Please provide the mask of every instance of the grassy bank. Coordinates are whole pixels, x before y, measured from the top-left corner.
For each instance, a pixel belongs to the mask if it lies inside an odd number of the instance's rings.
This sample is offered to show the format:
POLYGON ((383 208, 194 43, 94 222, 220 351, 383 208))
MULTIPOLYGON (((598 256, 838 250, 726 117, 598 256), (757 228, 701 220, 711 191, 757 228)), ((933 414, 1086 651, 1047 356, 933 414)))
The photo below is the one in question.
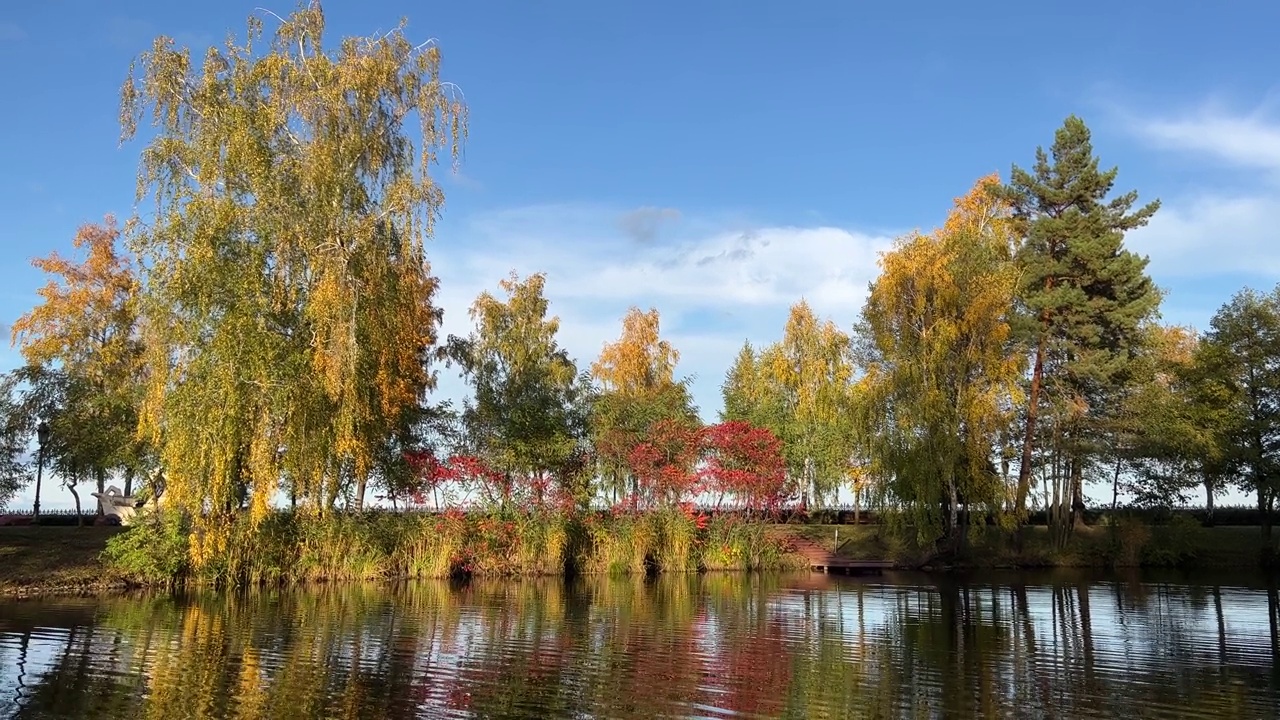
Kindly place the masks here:
POLYGON ((778 540, 768 535, 766 525, 727 518, 701 522, 675 509, 639 514, 576 516, 516 513, 484 515, 445 514, 439 515, 374 512, 320 518, 276 511, 254 528, 245 519, 235 523, 224 538, 199 538, 172 518, 138 525, 112 539, 102 556, 108 567, 140 583, 156 585, 180 583, 225 586, 461 576, 494 576, 666 572, 779 569, 794 565, 778 540), (191 562, 204 553, 204 562, 191 562))
MULTIPOLYGON (((838 555, 850 559, 889 560, 906 567, 990 568, 1115 567, 1257 567, 1268 552, 1257 526, 1203 527, 1193 521, 1177 521, 1160 525, 1124 521, 1111 525, 1098 525, 1078 528, 1062 550, 1054 550, 1046 526, 1023 527, 1021 549, 1017 547, 1007 532, 994 528, 984 528, 974 537, 969 537, 957 556, 941 560, 931 548, 922 548, 910 540, 884 536, 879 526, 819 525, 792 526, 795 532, 811 539, 838 555)), ((1269 550, 1274 558, 1277 549, 1274 540, 1269 550)))
POLYGON ((768 526, 727 518, 700 524, 676 511, 638 515, 569 517, 513 515, 501 517, 406 515, 379 513, 334 516, 321 521, 287 513, 275 513, 254 531, 245 524, 236 526, 215 559, 196 571, 190 563, 190 536, 178 524, 149 524, 127 529, 104 527, 0 527, 0 595, 71 594, 175 583, 221 586, 440 577, 463 574, 485 577, 561 574, 618 574, 712 570, 779 569, 794 567, 797 559, 783 554, 780 539, 789 532, 806 536, 845 558, 893 561, 905 567, 1031 568, 1036 567, 1255 567, 1265 551, 1258 527, 1201 527, 1192 521, 1157 525, 1134 522, 1081 528, 1062 551, 1053 550, 1045 527, 1025 527, 1021 551, 1002 532, 990 527, 970 540, 958 556, 943 561, 914 543, 883 534, 879 526, 815 525, 768 526))
POLYGON ((119 527, 0 527, 0 596, 19 596, 33 594, 72 594, 98 592, 126 588, 130 583, 127 576, 112 569, 100 558, 110 538, 121 532, 119 527))

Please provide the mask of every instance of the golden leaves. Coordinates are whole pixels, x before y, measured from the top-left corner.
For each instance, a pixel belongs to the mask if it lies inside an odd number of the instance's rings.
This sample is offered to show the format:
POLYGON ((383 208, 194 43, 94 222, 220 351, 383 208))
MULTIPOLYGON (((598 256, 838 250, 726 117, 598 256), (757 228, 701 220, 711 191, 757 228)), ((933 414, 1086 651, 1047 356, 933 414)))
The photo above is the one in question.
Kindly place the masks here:
POLYGON ((68 364, 89 363, 95 375, 104 379, 113 368, 126 361, 127 349, 122 347, 130 338, 134 325, 138 284, 131 262, 115 252, 120 233, 114 218, 108 215, 102 224, 87 224, 81 227, 73 239, 73 248, 85 251, 83 261, 74 262, 55 253, 32 261, 32 265, 54 278, 37 292, 43 301, 13 324, 11 341, 19 346, 26 361, 34 366, 56 361, 68 364))
POLYGON ((325 16, 316 2, 281 20, 263 44, 263 23, 251 16, 245 40, 208 49, 200 62, 162 36, 138 59, 122 92, 123 136, 131 139, 146 110, 158 131, 145 148, 139 170, 139 198, 149 192, 157 202, 155 223, 139 227, 130 239, 149 264, 152 390, 144 423, 162 442, 162 460, 194 510, 207 501, 217 507, 233 501, 242 481, 250 481, 253 506, 272 495, 282 478, 294 482, 301 498, 326 508, 336 497, 340 473, 352 472, 360 483, 373 469, 378 451, 435 381, 427 365, 440 317, 433 300, 437 284, 425 259, 424 243, 444 200, 429 171, 443 152, 457 159, 467 110, 440 74, 441 52, 410 43, 400 30, 368 38, 348 38, 333 52, 325 51, 325 16), (200 418, 219 416, 218 433, 204 432, 200 418), (420 124, 415 133, 407 125, 415 116, 420 124))
MULTIPOLYGON (((995 433, 1007 423, 1009 410, 1017 400, 1024 356, 1010 341, 1010 325, 1017 275, 1010 253, 1009 206, 998 196, 999 177, 990 176, 980 179, 969 193, 958 199, 944 226, 930 235, 915 234, 902 239, 881 260, 882 273, 873 285, 863 314, 880 357, 870 375, 868 389, 881 426, 879 456, 902 482, 915 482, 914 499, 939 497, 946 489, 930 483, 957 479, 947 468, 967 462, 969 479, 984 477, 995 433), (901 466, 913 457, 932 465, 931 469, 901 466)), ((964 490, 973 502, 983 501, 977 484, 964 490)))
POLYGON ((667 341, 660 338, 660 315, 655 307, 644 313, 637 307, 631 307, 623 319, 622 334, 617 342, 606 344, 596 362, 592 363, 592 375, 601 382, 606 390, 626 395, 638 395, 674 384, 674 368, 679 359, 679 352, 667 341))

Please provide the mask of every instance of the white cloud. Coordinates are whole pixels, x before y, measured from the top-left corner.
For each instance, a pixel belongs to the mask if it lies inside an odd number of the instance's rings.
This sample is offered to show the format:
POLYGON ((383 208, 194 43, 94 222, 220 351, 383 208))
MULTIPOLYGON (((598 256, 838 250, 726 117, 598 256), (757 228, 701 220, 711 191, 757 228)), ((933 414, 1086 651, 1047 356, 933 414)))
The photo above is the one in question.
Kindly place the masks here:
POLYGON ((1208 109, 1183 117, 1150 119, 1138 122, 1135 129, 1148 140, 1158 146, 1181 151, 1206 154, 1233 165, 1280 171, 1280 125, 1260 114, 1234 115, 1215 109, 1208 109))
POLYGON ((1150 271, 1156 278, 1209 280, 1215 275, 1228 274, 1264 278, 1280 278, 1280 253, 1275 252, 1275 228, 1280 227, 1280 120, 1270 119, 1263 112, 1231 113, 1212 105, 1184 114, 1141 119, 1128 118, 1128 130, 1153 148, 1199 157, 1240 171, 1230 177, 1231 190, 1223 190, 1221 184, 1190 178, 1189 189, 1164 198, 1163 206, 1148 226, 1130 234, 1130 247, 1151 257, 1150 271))
MULTIPOLYGON (((789 307, 803 297, 821 314, 849 329, 856 320, 870 282, 877 272, 878 252, 888 248, 892 239, 831 227, 772 227, 695 231, 682 238, 638 244, 615 210, 587 206, 561 205, 517 209, 473 218, 454 232, 442 228, 442 239, 429 248, 434 270, 442 282, 440 301, 446 310, 444 333, 465 334, 472 328, 465 310, 481 290, 495 291, 498 280, 514 269, 519 273, 546 272, 551 311, 561 319, 560 340, 585 370, 604 344, 619 335, 621 317, 630 306, 655 307, 661 312, 663 332, 682 353, 678 373, 695 375, 694 396, 706 419, 713 419, 721 404, 718 387, 744 338, 758 344, 778 339, 789 307)), ((442 377, 441 393, 456 397, 463 391, 457 378, 442 377)), ((686 217, 683 225, 706 228, 707 224, 686 217)), ((672 219, 674 211, 660 211, 672 219)))
POLYGON ((1231 196, 1202 192, 1165 202, 1146 228, 1132 232, 1127 242, 1135 251, 1151 256, 1150 272, 1157 278, 1203 278, 1210 274, 1227 273, 1280 277, 1280 253, 1276 249, 1277 239, 1276 228, 1280 227, 1280 194, 1261 190, 1254 194, 1231 196))

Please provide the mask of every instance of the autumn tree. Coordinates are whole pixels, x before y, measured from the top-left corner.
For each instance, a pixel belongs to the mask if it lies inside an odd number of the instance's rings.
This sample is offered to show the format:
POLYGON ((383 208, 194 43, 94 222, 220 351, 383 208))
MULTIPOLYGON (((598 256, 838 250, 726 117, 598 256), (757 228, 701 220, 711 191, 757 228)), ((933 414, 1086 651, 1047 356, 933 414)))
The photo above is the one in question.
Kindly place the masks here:
POLYGON ((735 497, 749 510, 775 510, 790 498, 786 475, 786 463, 782 442, 768 429, 738 419, 709 426, 701 434, 702 458, 704 462, 698 474, 707 492, 717 495, 717 507, 725 495, 735 497))
POLYGON ((137 415, 142 389, 142 349, 138 325, 139 282, 132 261, 117 251, 120 230, 110 215, 101 223, 81 226, 71 242, 82 258, 65 258, 55 252, 32 263, 51 278, 38 292, 42 301, 13 324, 11 341, 18 346, 28 366, 20 373, 27 388, 26 405, 48 422, 57 448, 47 454, 66 480, 94 479, 101 493, 107 477, 116 472, 124 473, 127 493, 135 473, 142 469, 145 454, 136 437, 137 415))
POLYGON ((960 537, 960 505, 977 505, 998 512, 1006 500, 991 468, 991 457, 1001 428, 1008 420, 1006 399, 1017 395, 1021 356, 1010 342, 1010 316, 1018 275, 1010 253, 1006 207, 997 199, 998 177, 981 178, 968 195, 958 200, 944 227, 928 235, 916 234, 896 241, 894 249, 881 257, 882 273, 872 285, 863 314, 866 339, 875 349, 874 361, 868 369, 864 425, 871 438, 871 458, 888 482, 885 490, 907 507, 922 541, 948 536, 954 544, 960 537))
POLYGON ((1172 506, 1188 499, 1188 492, 1198 486, 1204 488, 1207 514, 1212 519, 1215 495, 1222 491, 1227 478, 1221 433, 1230 423, 1229 388, 1210 368, 1209 348, 1191 328, 1153 324, 1147 326, 1144 348, 1134 362, 1133 386, 1109 413, 1109 427, 1114 438, 1113 510, 1123 486, 1140 505, 1172 506))
POLYGON ((680 418, 663 418, 653 423, 647 428, 642 439, 631 447, 626 461, 635 484, 632 499, 636 507, 651 508, 674 505, 689 500, 701 491, 697 469, 702 451, 701 428, 680 418))
POLYGON ((1014 166, 1004 195, 1012 205, 1021 280, 1018 297, 1028 320, 1022 334, 1030 348, 1032 362, 1015 506, 1022 513, 1031 487, 1038 438, 1048 437, 1054 450, 1044 454, 1054 481, 1066 484, 1070 517, 1079 522, 1083 508, 1083 481, 1088 464, 1101 452, 1099 413, 1130 380, 1132 360, 1141 341, 1143 323, 1154 315, 1161 297, 1146 272, 1147 260, 1124 248, 1124 233, 1145 225, 1160 206, 1158 200, 1136 209, 1137 191, 1111 196, 1118 169, 1101 170, 1085 123, 1072 115, 1056 133, 1050 153, 1037 148, 1035 164, 1030 171, 1014 166), (1053 427, 1041 428, 1039 421, 1047 411, 1055 421, 1053 427), (1058 479, 1058 466, 1066 478, 1058 479))
POLYGON ((15 372, 0 374, 0 509, 5 508, 10 500, 32 479, 30 464, 28 460, 28 449, 34 430, 33 419, 25 409, 20 388, 20 380, 15 372))
POLYGON ((1221 405, 1226 412, 1217 423, 1225 464, 1247 489, 1255 494, 1258 507, 1263 516, 1262 531, 1265 540, 1270 540, 1276 499, 1280 492, 1280 285, 1269 294, 1247 289, 1238 293, 1213 316, 1201 360, 1208 376, 1221 382, 1225 391, 1221 405))
POLYGON ((475 397, 465 405, 462 418, 469 438, 489 466, 510 477, 544 480, 561 475, 584 445, 586 384, 579 379, 575 363, 556 340, 560 319, 548 315, 549 303, 544 295, 545 275, 537 272, 522 280, 514 273, 499 283, 507 297, 503 301, 484 291, 469 311, 477 326, 469 338, 450 337, 450 354, 470 381, 475 397))
POLYGON ((591 365, 591 375, 598 383, 591 411, 591 434, 601 471, 616 502, 619 494, 639 495, 639 479, 632 470, 631 455, 634 448, 647 440, 652 428, 663 421, 688 430, 701 425, 691 399, 686 380, 675 379, 675 367, 679 357, 678 351, 660 335, 660 316, 655 308, 645 312, 633 306, 624 317, 621 335, 616 342, 606 344, 597 360, 591 365))
POLYGON ((782 440, 789 474, 800 489, 801 502, 806 506, 835 495, 841 482, 849 477, 858 439, 852 420, 855 397, 854 368, 849 337, 830 320, 820 321, 808 303, 802 300, 791 308, 782 339, 755 354, 749 344, 742 348, 722 387, 725 407, 722 419, 746 421, 769 429, 782 440))
POLYGON ((265 40, 261 18, 250 16, 245 41, 207 49, 200 64, 164 36, 143 54, 122 90, 123 139, 133 138, 144 117, 154 126, 140 163, 137 195, 154 199, 154 220, 136 222, 130 240, 146 264, 149 385, 141 425, 157 444, 167 476, 170 504, 190 510, 213 509, 199 519, 193 554, 198 561, 217 551, 225 525, 231 511, 247 491, 255 518, 261 518, 283 478, 314 511, 326 512, 345 487, 353 487, 357 507, 383 441, 403 425, 403 409, 417 405, 435 381, 424 357, 436 340, 435 280, 422 245, 443 205, 443 193, 429 174, 442 152, 456 158, 465 133, 466 111, 440 76, 441 54, 435 43, 411 43, 401 26, 383 35, 345 38, 335 50, 324 46, 325 17, 318 1, 282 20, 265 40))

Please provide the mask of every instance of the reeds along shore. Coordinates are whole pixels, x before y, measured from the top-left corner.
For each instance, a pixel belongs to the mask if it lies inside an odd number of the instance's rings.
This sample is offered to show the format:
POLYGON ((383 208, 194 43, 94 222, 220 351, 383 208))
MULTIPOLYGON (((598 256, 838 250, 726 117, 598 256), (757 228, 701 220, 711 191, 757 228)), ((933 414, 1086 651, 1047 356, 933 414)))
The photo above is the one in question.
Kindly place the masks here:
POLYGON ((196 584, 228 587, 389 578, 437 578, 455 576, 489 576, 666 572, 784 569, 794 565, 779 539, 767 533, 767 525, 732 517, 700 518, 672 508, 643 513, 571 515, 556 513, 433 514, 380 512, 315 516, 285 511, 273 512, 255 526, 242 516, 199 564, 192 562, 193 534, 177 515, 150 518, 111 539, 104 556, 109 567, 143 584, 196 584))

